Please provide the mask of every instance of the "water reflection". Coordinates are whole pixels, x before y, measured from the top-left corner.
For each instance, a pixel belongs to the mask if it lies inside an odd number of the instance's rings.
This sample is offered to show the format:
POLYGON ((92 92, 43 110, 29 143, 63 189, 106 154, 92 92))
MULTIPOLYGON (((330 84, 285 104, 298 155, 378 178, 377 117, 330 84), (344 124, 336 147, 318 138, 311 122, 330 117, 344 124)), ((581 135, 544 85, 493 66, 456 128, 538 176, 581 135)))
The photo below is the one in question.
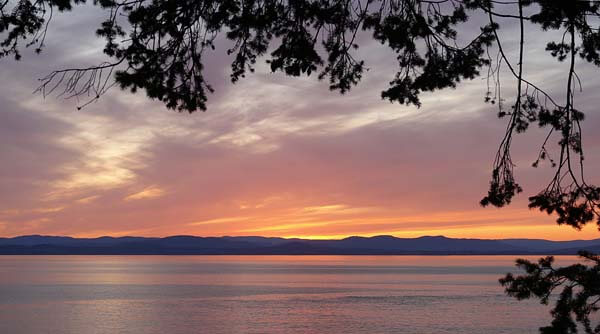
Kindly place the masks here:
MULTIPOLYGON (((504 272, 513 271, 514 256, 0 256, 0 333, 250 333, 476 333, 537 333, 537 328, 548 321, 548 309, 531 301, 517 303, 503 294, 497 280, 504 272)), ((575 262, 575 257, 560 257, 559 263, 575 262)))

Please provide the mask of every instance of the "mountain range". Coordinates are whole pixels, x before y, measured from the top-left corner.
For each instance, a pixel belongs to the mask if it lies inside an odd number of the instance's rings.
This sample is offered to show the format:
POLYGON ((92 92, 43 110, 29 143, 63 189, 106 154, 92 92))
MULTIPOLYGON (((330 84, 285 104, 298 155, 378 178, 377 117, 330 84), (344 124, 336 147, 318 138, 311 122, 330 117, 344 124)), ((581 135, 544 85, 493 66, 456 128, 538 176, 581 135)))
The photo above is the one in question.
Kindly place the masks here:
POLYGON ((338 240, 321 240, 251 236, 245 237, 215 237, 173 236, 160 238, 144 237, 115 237, 79 238, 56 236, 29 235, 10 238, 0 238, 0 255, 524 255, 528 254, 545 255, 567 255, 576 254, 579 249, 594 252, 600 252, 600 239, 589 240, 555 241, 536 239, 470 239, 450 238, 442 236, 426 236, 415 238, 399 238, 385 235, 370 237, 354 236, 338 240))

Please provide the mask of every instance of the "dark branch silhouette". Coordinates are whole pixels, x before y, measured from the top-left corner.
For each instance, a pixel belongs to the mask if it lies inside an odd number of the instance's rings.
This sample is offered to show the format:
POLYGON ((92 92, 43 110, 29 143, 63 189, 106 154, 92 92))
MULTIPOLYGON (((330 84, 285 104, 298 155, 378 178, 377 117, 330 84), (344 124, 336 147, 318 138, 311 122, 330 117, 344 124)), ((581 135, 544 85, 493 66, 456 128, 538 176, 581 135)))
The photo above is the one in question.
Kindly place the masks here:
POLYGON ((551 312, 553 320, 550 326, 540 328, 540 332, 544 334, 573 334, 578 332, 578 322, 587 334, 600 333, 600 323, 593 325, 591 316, 600 309, 600 257, 586 252, 580 252, 579 256, 592 265, 577 264, 560 268, 553 268, 554 257, 550 256, 542 258, 536 263, 521 259, 517 259, 517 265, 527 273, 516 277, 509 273, 499 281, 506 289, 507 294, 520 300, 535 297, 540 299, 543 304, 547 304, 555 291, 562 287, 554 307, 551 312))

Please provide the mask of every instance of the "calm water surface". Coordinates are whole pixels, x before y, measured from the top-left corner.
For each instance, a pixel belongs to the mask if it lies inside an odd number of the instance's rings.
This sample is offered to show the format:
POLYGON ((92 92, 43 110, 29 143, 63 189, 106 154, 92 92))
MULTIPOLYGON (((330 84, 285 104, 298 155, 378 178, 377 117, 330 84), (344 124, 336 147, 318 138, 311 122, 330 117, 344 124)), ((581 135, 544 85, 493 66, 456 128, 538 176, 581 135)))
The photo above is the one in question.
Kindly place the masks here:
MULTIPOLYGON (((517 301, 505 296, 496 280, 505 273, 516 270, 513 266, 515 256, 0 256, 0 333, 223 333, 381 333, 448 334, 475 333, 498 334, 537 334, 537 328, 549 322, 548 308, 533 301, 517 301)), ((559 257, 559 263, 575 262, 575 257, 559 257)))

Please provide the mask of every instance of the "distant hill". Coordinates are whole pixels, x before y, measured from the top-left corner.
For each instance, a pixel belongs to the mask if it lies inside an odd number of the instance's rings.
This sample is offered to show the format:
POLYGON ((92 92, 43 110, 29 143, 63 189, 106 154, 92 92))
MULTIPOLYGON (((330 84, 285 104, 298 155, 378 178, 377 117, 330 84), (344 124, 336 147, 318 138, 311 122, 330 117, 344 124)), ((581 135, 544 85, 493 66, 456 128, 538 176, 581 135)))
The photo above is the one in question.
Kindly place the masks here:
POLYGON ((243 237, 216 237, 172 236, 163 238, 121 237, 78 238, 55 236, 30 235, 11 238, 0 238, 0 255, 167 255, 488 255, 565 254, 575 254, 580 249, 600 252, 600 240, 553 241, 536 239, 503 239, 499 240, 479 239, 458 239, 441 236, 425 236, 417 238, 398 238, 391 236, 359 237, 355 236, 339 240, 320 240, 273 238, 253 236, 243 237))

